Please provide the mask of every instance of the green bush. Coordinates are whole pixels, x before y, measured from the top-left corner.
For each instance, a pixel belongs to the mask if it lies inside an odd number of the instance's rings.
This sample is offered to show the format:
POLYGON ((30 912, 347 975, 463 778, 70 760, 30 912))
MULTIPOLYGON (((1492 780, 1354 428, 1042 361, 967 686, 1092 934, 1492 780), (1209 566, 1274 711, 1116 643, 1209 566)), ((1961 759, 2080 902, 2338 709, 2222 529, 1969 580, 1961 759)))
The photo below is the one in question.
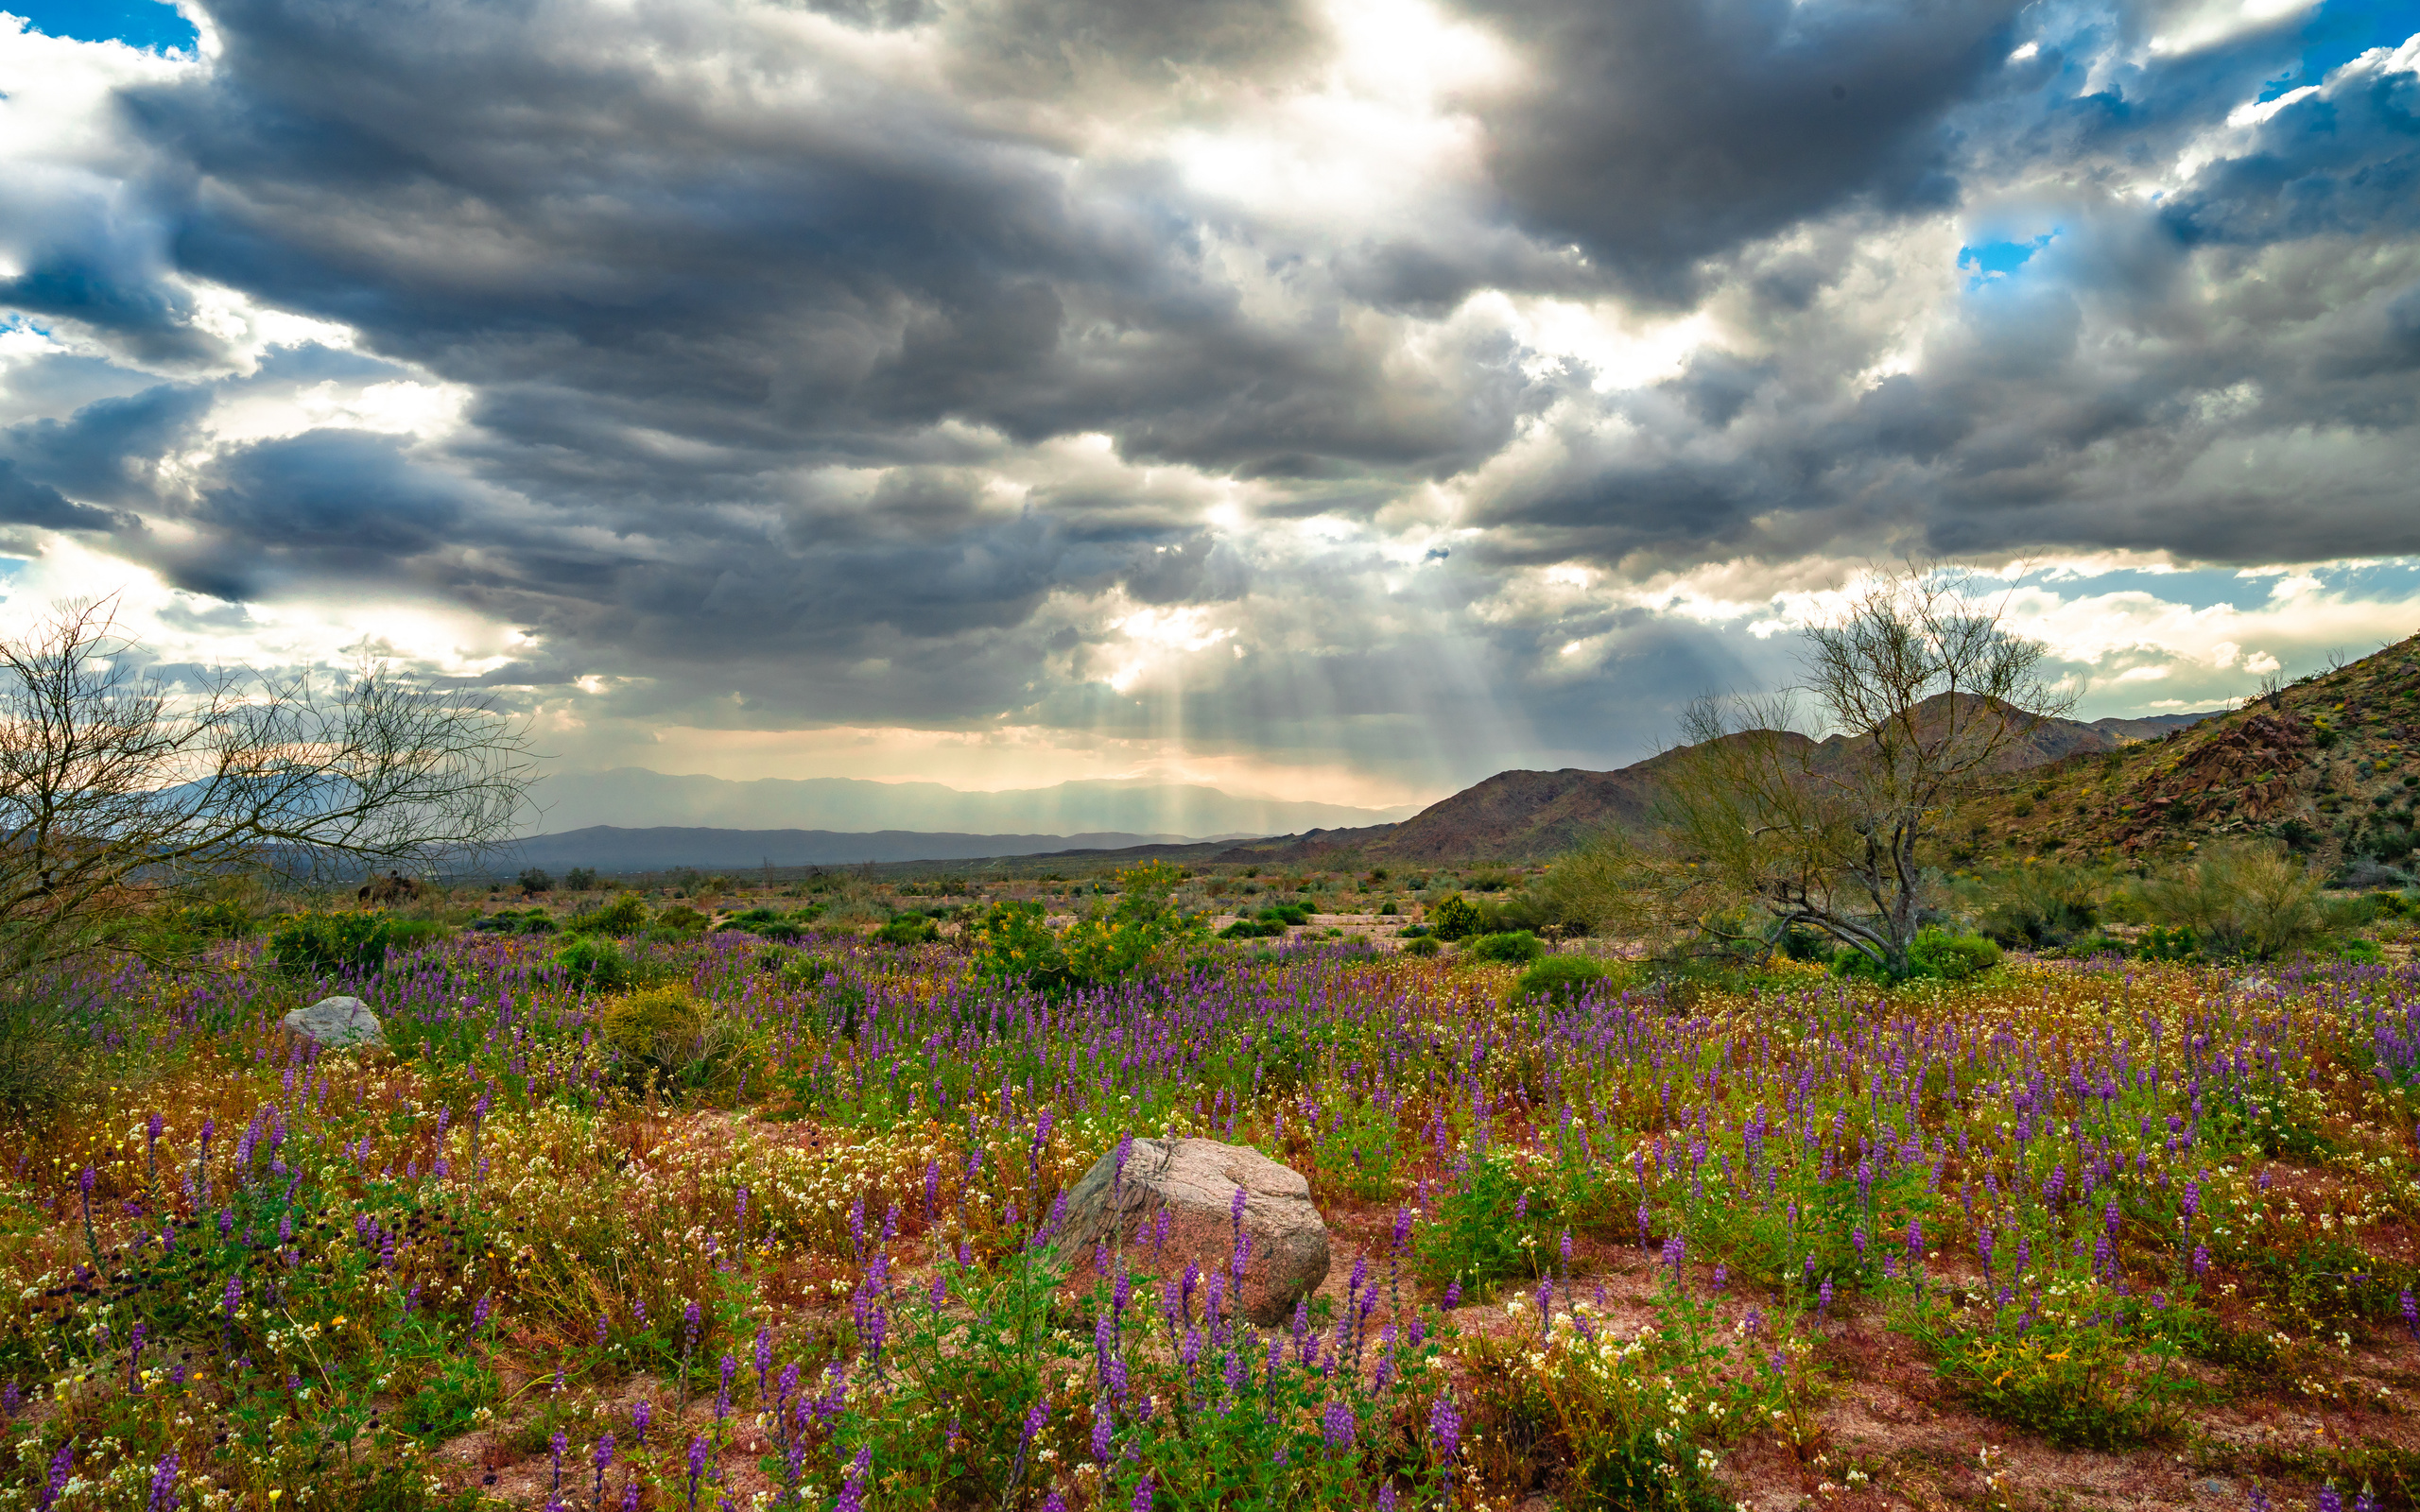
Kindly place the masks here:
POLYGON ((1954 936, 1936 929, 1921 930, 1910 947, 1910 963, 1917 974, 1947 981, 1962 981, 1997 966, 2003 957, 1999 944, 1978 935, 1954 936))
POLYGON ((906 912, 895 916, 874 932, 873 937, 879 944, 903 947, 937 941, 940 937, 939 928, 933 920, 919 913, 906 912))
POLYGON ((2048 862, 2027 862, 2009 868, 1983 885, 1987 902, 1980 918, 1980 933, 2006 947, 2042 948, 2059 946, 2090 930, 2100 921, 2103 880, 2083 868, 2048 862))
POLYGON ((598 1010, 599 1027, 617 1056, 617 1072, 632 1087, 653 1084, 664 1090, 723 1091, 735 1086, 741 1072, 756 1064, 758 1046, 743 1022, 695 997, 685 987, 668 986, 630 992, 608 1000, 598 1010))
POLYGON ((694 908, 676 903, 659 910, 650 922, 650 930, 666 932, 675 936, 691 936, 704 934, 711 923, 709 916, 694 908))
POLYGON ((382 970, 389 954, 421 946, 444 935, 443 926, 431 920, 400 919, 381 911, 302 914, 287 918, 271 935, 269 955, 281 970, 290 975, 327 977, 348 971, 365 974, 382 970))
POLYGON ((1440 1286, 1459 1279, 1469 1300, 1483 1300, 1502 1280, 1537 1275, 1539 1235, 1547 1232, 1547 1194, 1526 1185, 1511 1156, 1493 1150, 1472 1160, 1466 1172, 1442 1194, 1417 1236, 1413 1268, 1426 1281, 1440 1286))
POLYGON ((1079 920, 1063 933, 1051 930, 1040 902, 1005 901, 994 904, 969 930, 977 975, 1052 991, 1113 982, 1180 959, 1186 945, 1202 937, 1201 918, 1180 913, 1172 898, 1183 873, 1169 863, 1152 862, 1116 873, 1118 902, 1105 915, 1079 920))
POLYGON ((575 915, 567 921, 566 928, 571 933, 625 936, 635 934, 648 922, 648 909, 644 900, 636 891, 624 891, 612 903, 575 915))
POLYGON ((34 991, 0 995, 0 1108, 18 1110, 56 1105, 82 1085, 84 1060, 95 1042, 95 1028, 90 1010, 55 994, 34 991))
POLYGON ((507 935, 541 935, 556 933, 559 927, 553 919, 542 908, 532 908, 523 912, 504 910, 472 920, 466 927, 475 932, 507 935))
POLYGON ((1427 921, 1435 937, 1448 941, 1457 940, 1479 933, 1482 920, 1478 907, 1458 892, 1440 900, 1427 910, 1427 921))
POLYGON ((2202 959, 2203 952, 2202 944, 2191 925, 2184 925, 2172 931, 2163 926, 2154 926, 2145 932, 2137 943, 2135 954, 2142 959, 2152 961, 2185 962, 2202 959))
POLYGON ((1571 1003, 1614 975, 1603 963, 1584 955, 1556 954, 1545 957, 1528 968, 1516 981, 1513 992, 1515 1000, 1542 998, 1560 1003, 1571 1003))
POLYGON ((2190 865, 2148 882, 2140 891, 2153 922, 2174 928, 2191 928, 2212 954, 2267 959, 2308 947, 2325 932, 2326 920, 2321 902, 2319 879, 2305 863, 2279 847, 2210 844, 2190 865))
POLYGON ((1402 947, 1402 954, 1419 956, 1435 956, 1443 951, 1442 943, 1432 936, 1424 935, 1408 939, 1402 947))
POLYGON ((1243 939, 1282 936, 1288 932, 1283 922, 1245 919, 1237 919, 1219 932, 1218 938, 1243 939))
POLYGON ((1544 944, 1530 932, 1524 930, 1484 935, 1471 939, 1462 949, 1461 954, 1470 960, 1508 964, 1525 964, 1537 960, 1545 952, 1544 944))
POLYGON ((576 936, 554 955, 554 963, 575 982, 595 991, 614 990, 631 984, 634 975, 631 961, 612 939, 593 935, 576 936))

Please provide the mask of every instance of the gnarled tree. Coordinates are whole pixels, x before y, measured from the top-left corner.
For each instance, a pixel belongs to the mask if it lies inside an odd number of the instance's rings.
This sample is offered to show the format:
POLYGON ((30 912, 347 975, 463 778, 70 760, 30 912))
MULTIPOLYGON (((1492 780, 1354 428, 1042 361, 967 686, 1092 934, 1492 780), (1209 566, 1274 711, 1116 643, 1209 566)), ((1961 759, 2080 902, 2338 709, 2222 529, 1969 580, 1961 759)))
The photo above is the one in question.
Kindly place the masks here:
POLYGON ((523 728, 476 694, 430 690, 373 667, 324 692, 307 679, 218 670, 173 685, 140 670, 140 647, 117 633, 107 605, 70 604, 23 637, 0 639, 0 993, 55 964, 97 951, 141 949, 138 917, 155 899, 188 884, 266 867, 292 875, 356 875, 366 867, 412 868, 491 847, 511 835, 531 775, 523 728))
POLYGON ((1792 730, 1800 705, 1790 695, 1727 702, 1702 699, 1684 718, 1689 747, 1668 756, 1661 799, 1667 880, 1693 901, 1701 923, 1718 933, 1739 930, 1724 923, 1724 904, 1755 904, 1758 935, 1775 941, 1792 927, 1811 929, 1858 950, 1891 975, 1905 974, 1925 902, 1925 843, 2002 770, 2044 722, 2071 709, 2073 697, 2042 677, 2045 647, 2006 628, 2000 608, 1979 599, 1963 581, 1911 570, 1885 580, 1858 596, 1834 622, 1808 629, 1808 676, 1800 689, 1829 738, 1818 740, 1792 730))

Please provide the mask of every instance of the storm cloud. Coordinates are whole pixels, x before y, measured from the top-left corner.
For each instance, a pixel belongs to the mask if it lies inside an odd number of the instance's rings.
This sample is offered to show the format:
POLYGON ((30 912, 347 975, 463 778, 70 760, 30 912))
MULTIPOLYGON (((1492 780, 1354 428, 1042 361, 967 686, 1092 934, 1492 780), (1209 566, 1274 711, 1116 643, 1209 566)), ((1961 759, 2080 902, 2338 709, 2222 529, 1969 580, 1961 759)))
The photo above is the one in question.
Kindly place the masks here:
MULTIPOLYGON (((842 724, 976 733, 1009 725, 1452 782, 1514 760, 1606 760, 1651 749, 1679 701, 1786 670, 1759 614, 1862 563, 1910 557, 2151 561, 2211 575, 2420 555, 2420 26, 2412 7, 2021 6, 2003 0, 832 0, 507 1, 203 0, 190 52, 0 33, 0 108, 15 129, 0 213, 0 548, 149 575, 185 632, 235 605, 342 626, 279 644, 303 661, 378 630, 368 605, 446 628, 379 644, 553 713, 586 756, 653 726, 769 732, 842 724)), ((2194 685, 2217 696, 2246 662, 2231 648, 2194 685)), ((2121 664, 2075 649, 2086 683, 2110 687, 2121 664)))

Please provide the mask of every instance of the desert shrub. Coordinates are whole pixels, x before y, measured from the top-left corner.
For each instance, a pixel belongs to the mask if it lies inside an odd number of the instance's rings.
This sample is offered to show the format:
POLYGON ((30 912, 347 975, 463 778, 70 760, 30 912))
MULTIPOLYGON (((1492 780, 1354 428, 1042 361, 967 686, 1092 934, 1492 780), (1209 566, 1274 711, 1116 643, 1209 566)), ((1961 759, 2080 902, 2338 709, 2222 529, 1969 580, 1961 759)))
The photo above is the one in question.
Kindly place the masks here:
POLYGON ((637 933, 648 921, 648 909, 644 899, 636 891, 624 891, 610 903, 576 914, 568 920, 566 926, 571 932, 615 936, 628 936, 637 933))
POLYGON ((552 891, 554 885, 552 877, 542 868, 533 867, 525 869, 518 877, 515 882, 526 896, 552 891))
POLYGON ((749 933, 769 940, 793 941, 804 938, 822 911, 820 905, 811 904, 787 913, 763 906, 751 909, 723 921, 722 929, 749 933))
POLYGON ((2118 1450, 2165 1436, 2178 1426, 2186 1385, 2177 1368, 2178 1349, 2171 1335, 2185 1322, 2183 1303, 2153 1309, 2140 1297, 2120 1295, 2081 1275, 2070 1275, 2051 1293, 2059 1299, 2037 1314, 2023 1297, 1979 1307, 1952 1309, 1937 1291, 1918 1289, 1900 1297, 1894 1322, 1928 1349, 1944 1385, 1982 1414, 2040 1435, 2060 1448, 2118 1450))
POLYGON ((160 928, 166 933, 207 939, 240 938, 252 934, 259 925, 251 909, 239 902, 222 901, 213 902, 183 905, 162 910, 154 918, 160 928))
POLYGON ((1653 1507, 1716 1510, 1735 1504, 1712 1473, 1720 1447, 1754 1426, 1780 1426, 1793 1422, 1802 1372, 1786 1351, 1768 1354, 1742 1340, 1748 1367, 1733 1365, 1729 1332, 1713 1299, 1685 1293, 1668 1276, 1652 1304, 1657 1324, 1632 1332, 1585 1301, 1514 1332, 1475 1336, 1463 1350, 1482 1419, 1515 1426, 1497 1453, 1528 1440, 1532 1457, 1552 1464, 1557 1484, 1554 1504, 1582 1512, 1653 1507))
POLYGON ((1536 960, 1546 952, 1543 943, 1532 934, 1525 930, 1484 935, 1472 938, 1462 948, 1462 955, 1471 960, 1509 964, 1526 964, 1536 960))
POLYGON ((896 915, 874 932, 873 938, 879 944, 902 947, 937 941, 940 937, 939 926, 930 919, 922 914, 911 911, 896 915))
POLYGON ((2144 933, 2137 940, 2135 953, 2142 959, 2150 961, 2183 962, 2198 960, 2203 956, 2202 941, 2190 925, 2185 925, 2173 930, 2155 925, 2144 933))
POLYGON ((2062 945, 2091 929, 2100 921, 2103 880, 2084 868, 2048 862, 2018 864, 1985 882, 1979 926, 1980 934, 2005 947, 2043 948, 2062 945))
POLYGON ((712 921, 709 916, 692 907, 676 904, 666 906, 656 913, 650 922, 650 931, 663 931, 673 936, 689 936, 704 934, 712 921))
POLYGON ((1427 921, 1435 937, 1449 941, 1462 938, 1480 932, 1481 920, 1478 908, 1460 893, 1452 893, 1438 901, 1427 910, 1427 921))
POLYGON ((562 880, 562 885, 567 890, 578 892, 593 891, 599 885, 599 877, 595 869, 583 867, 568 868, 562 880))
POLYGON ((1920 931, 1909 949, 1910 963, 1918 974, 1947 981, 1962 981, 1998 965, 2001 959, 2000 946, 1992 940, 1977 935, 1955 936, 1934 928, 1920 931))
POLYGON ((1250 919, 1237 919, 1218 932, 1218 938, 1243 939, 1282 936, 1288 932, 1282 922, 1250 919))
POLYGON ((1583 955, 1559 954, 1547 956, 1531 965, 1517 979, 1513 991, 1515 1000, 1542 997, 1558 1003, 1571 1003, 1609 978, 1613 974, 1603 963, 1583 955))
POLYGON ((666 1090, 714 1091, 735 1085, 741 1071, 753 1062, 755 1045, 745 1024, 677 985, 637 990, 608 999, 598 1009, 598 1023, 606 1041, 617 1054, 617 1071, 632 1086, 653 1085, 666 1090))
POLYGON ((1433 956, 1439 954, 1443 949, 1441 942, 1431 935, 1424 935, 1408 939, 1402 947, 1403 954, 1418 956, 1433 956))
POLYGON ((1494 1149, 1469 1159, 1465 1171, 1441 1194, 1416 1236, 1413 1262, 1415 1274, 1438 1286, 1458 1282, 1466 1297, 1484 1300, 1505 1280, 1536 1277, 1541 1263, 1540 1236, 1547 1231, 1547 1194, 1527 1183, 1513 1157, 1494 1149))
POLYGON ((542 908, 532 908, 526 911, 503 910, 472 920, 466 927, 475 932, 507 935, 544 935, 557 932, 558 926, 553 919, 542 908))
POLYGON ((81 1084, 84 1061, 95 1044, 95 1025, 91 1009, 61 995, 38 989, 0 995, 0 1108, 22 1109, 51 1106, 63 1100, 81 1084))
POLYGON ((2173 928, 2191 928, 2213 954, 2267 959, 2313 944, 2325 932, 2319 880, 2306 864, 2276 846, 2213 844, 2187 866, 2149 881, 2141 888, 2142 898, 2154 922, 2173 928))
POLYGON ((1305 926, 1311 922, 1310 911, 1300 904, 1281 903, 1262 908, 1255 917, 1261 923, 1284 926, 1305 926))
POLYGON ((594 935, 576 936, 553 956, 553 961, 575 983, 595 991, 610 991, 629 985, 634 978, 633 965, 613 939, 594 935))
POLYGON ((977 975, 995 981, 1019 983, 1047 991, 1098 985, 1138 974, 1158 963, 1172 962, 1203 933, 1201 918, 1182 912, 1173 897, 1182 873, 1168 863, 1153 862, 1116 873, 1117 902, 1106 914, 1079 920, 1063 933, 1050 929, 1042 903, 1009 901, 994 903, 970 929, 977 975))
POLYGON ((280 969, 290 975, 327 977, 349 971, 367 973, 382 970, 389 954, 427 943, 444 935, 443 926, 432 920, 400 919, 381 911, 299 914, 286 919, 271 935, 269 954, 280 969))

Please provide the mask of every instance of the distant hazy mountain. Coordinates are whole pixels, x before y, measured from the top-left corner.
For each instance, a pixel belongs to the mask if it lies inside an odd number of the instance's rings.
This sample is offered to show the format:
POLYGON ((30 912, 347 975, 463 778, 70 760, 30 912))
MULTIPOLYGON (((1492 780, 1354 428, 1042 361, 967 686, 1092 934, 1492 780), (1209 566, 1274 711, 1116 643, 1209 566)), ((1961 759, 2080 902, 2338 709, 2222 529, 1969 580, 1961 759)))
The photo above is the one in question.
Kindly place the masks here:
POLYGON ((676 870, 682 867, 741 872, 759 867, 851 866, 868 862, 939 861, 1044 854, 1074 850, 1114 850, 1172 840, 1179 837, 1106 832, 1067 834, 981 834, 894 830, 862 833, 796 830, 742 830, 709 828, 594 826, 567 833, 535 835, 481 863, 481 871, 506 877, 527 866, 558 873, 579 866, 613 873, 676 870))
POLYGON ((536 796, 545 811, 537 828, 549 834, 603 825, 630 828, 672 826, 744 830, 789 829, 859 833, 897 830, 984 836, 1016 835, 1060 837, 1072 847, 1076 836, 1110 833, 1132 836, 1130 844, 1162 836, 1266 835, 1387 822, 1417 812, 1414 808, 1368 809, 1323 803, 1238 798, 1210 786, 1117 781, 1070 782, 1046 788, 969 793, 933 782, 886 782, 843 779, 732 781, 618 767, 599 772, 559 774, 542 782, 536 796))

